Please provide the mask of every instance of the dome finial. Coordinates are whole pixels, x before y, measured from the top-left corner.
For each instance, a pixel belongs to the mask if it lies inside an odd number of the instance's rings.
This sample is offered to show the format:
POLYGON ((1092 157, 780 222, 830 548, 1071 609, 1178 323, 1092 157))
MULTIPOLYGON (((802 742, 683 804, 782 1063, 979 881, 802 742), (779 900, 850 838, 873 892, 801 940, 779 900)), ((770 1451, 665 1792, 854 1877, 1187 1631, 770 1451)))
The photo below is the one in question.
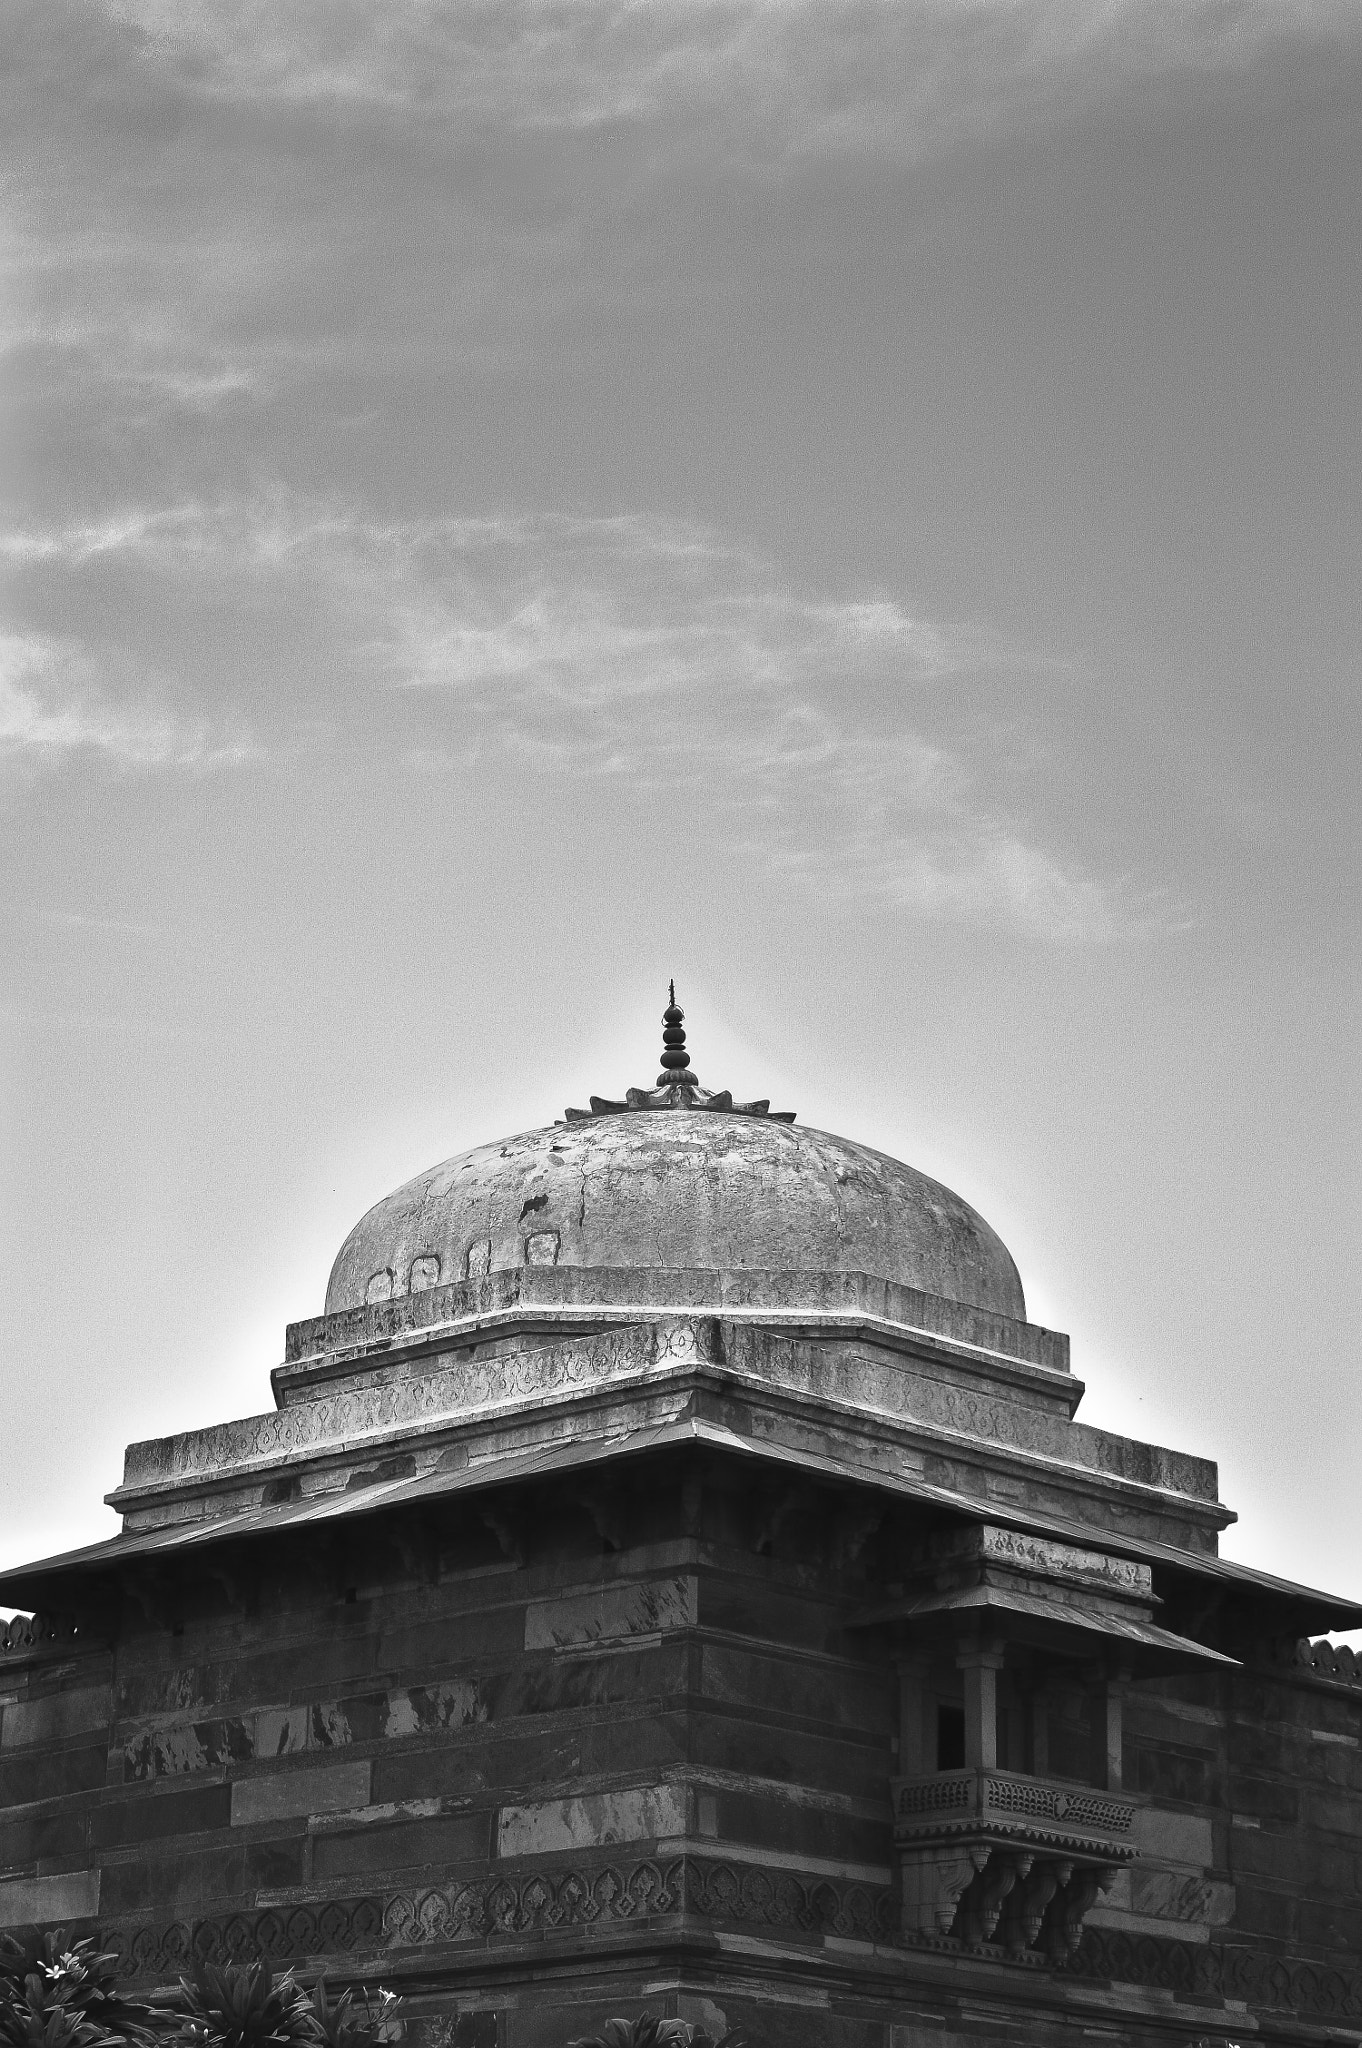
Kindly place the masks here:
POLYGON ((771 1112, 768 1098, 735 1104, 730 1090, 712 1091, 704 1088, 692 1068, 686 1046, 683 1009, 677 1004, 674 979, 669 981, 667 1006, 663 1014, 662 1068, 652 1089, 628 1088, 622 1101, 591 1095, 589 1110, 570 1108, 564 1113, 567 1123, 583 1122, 598 1117, 648 1110, 709 1111, 756 1117, 769 1117, 773 1122, 794 1123, 794 1112, 771 1112))
POLYGON ((690 1057, 685 1047, 684 1011, 676 1004, 674 979, 669 982, 669 1002, 663 1014, 663 1050, 661 1060, 662 1071, 659 1075, 657 1086, 662 1087, 679 1084, 691 1086, 696 1085, 695 1077, 686 1071, 690 1066, 690 1057))

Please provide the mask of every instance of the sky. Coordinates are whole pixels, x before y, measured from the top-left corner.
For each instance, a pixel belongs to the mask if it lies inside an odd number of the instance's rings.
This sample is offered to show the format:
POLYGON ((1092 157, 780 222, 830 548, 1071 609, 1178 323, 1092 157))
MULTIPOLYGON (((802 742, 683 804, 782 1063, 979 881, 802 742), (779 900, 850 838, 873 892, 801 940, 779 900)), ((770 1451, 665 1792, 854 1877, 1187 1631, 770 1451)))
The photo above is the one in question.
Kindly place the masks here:
POLYGON ((2 1563, 110 1535, 124 1442, 264 1410, 286 1322, 320 1312, 331 1258, 369 1204, 436 1160, 654 1076, 667 977, 675 975, 700 1077, 908 1159, 973 1201, 1015 1253, 1033 1319, 1070 1332, 1086 1421, 1219 1459, 1231 1556, 1358 1597, 1359 815, 1362 486, 1362 13, 1353 0, 902 0, 589 0, 264 4, 219 0, 0 0, 0 1227, 4 1242, 2 1563))

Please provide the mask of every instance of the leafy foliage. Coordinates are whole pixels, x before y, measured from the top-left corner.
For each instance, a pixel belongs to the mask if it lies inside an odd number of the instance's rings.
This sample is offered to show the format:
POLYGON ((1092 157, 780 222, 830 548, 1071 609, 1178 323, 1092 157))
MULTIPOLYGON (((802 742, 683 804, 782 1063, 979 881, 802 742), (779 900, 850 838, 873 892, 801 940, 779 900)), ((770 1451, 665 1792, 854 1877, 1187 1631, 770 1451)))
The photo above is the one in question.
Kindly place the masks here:
POLYGON ((646 2012, 633 2022, 618 2018, 608 2020, 599 2035, 569 2043, 567 2048, 742 2048, 740 2037, 733 2031, 726 2032, 717 2043, 702 2029, 682 2020, 665 2020, 646 2012))
POLYGON ((310 1997, 291 1970, 276 1978, 265 1961, 217 1966, 202 1965, 193 1980, 183 1979, 172 2005, 179 2022, 176 2039, 188 2048, 374 2048, 399 2036, 398 1998, 382 1989, 375 1995, 346 1992, 334 2004, 329 2001, 323 1979, 310 1997))
POLYGON ((171 2008, 180 2021, 180 2037, 195 2048, 315 2048, 319 2035, 312 2002, 290 1970, 276 1979, 266 1961, 220 1966, 201 1964, 192 1980, 183 1978, 171 2008))
POLYGON ((375 1993, 346 1991, 334 2005, 328 2002, 325 1980, 320 1979, 313 1994, 313 2015, 320 2039, 329 2048, 373 2048, 399 2038, 401 2033, 400 2002, 396 1995, 381 1988, 375 1993))
POLYGON ((124 1997, 118 1990, 118 1962, 115 1956, 98 1952, 89 1938, 67 1946, 63 1929, 42 1934, 26 1945, 8 1936, 0 1936, 0 2048, 151 2048, 165 2038, 160 2016, 148 2005, 124 1997))

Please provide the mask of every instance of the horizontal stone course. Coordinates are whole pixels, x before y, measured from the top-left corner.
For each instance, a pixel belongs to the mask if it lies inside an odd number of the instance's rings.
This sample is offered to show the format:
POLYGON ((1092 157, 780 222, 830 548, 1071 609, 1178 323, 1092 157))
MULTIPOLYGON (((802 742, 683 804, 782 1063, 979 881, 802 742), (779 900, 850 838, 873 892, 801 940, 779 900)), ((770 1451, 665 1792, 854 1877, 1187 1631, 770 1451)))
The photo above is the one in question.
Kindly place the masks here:
POLYGON ((302 1767, 287 1771, 236 1779, 230 1787, 230 1821, 232 1826, 247 1826, 289 1817, 332 1814, 369 1803, 372 1765, 365 1759, 318 1767, 302 1767))
POLYGON ((79 1859, 84 1857, 87 1841, 87 1818, 85 1810, 68 1808, 33 1813, 9 1820, 0 1819, 0 1871, 45 1859, 79 1859))
POLYGON ((58 1924, 84 1920, 96 1914, 100 1907, 100 1877, 98 1870, 46 1876, 32 1876, 0 1882, 0 1928, 18 1927, 33 1924, 50 1927, 58 1924))
POLYGON ((384 1630, 377 1642, 376 1657, 380 1669, 404 1671, 437 1669, 455 1662, 467 1666, 482 1661, 504 1661, 523 1650, 524 1606, 519 1605, 450 1616, 437 1616, 411 1620, 384 1630))
POLYGON ((714 1702, 702 1698, 693 1715, 689 1732, 689 1754, 693 1765, 788 1779, 791 1784, 817 1785, 826 1790, 855 1797, 888 1799, 889 1758, 881 1743, 869 1743, 855 1731, 809 1733, 764 1717, 717 1710, 714 1702))
POLYGON ((0 1709, 0 1751, 41 1742, 52 1742, 107 1727, 111 1713, 111 1690, 107 1684, 95 1687, 67 1690, 18 1701, 0 1709))
POLYGON ((301 1826, 291 1839, 249 1842, 215 1841, 202 1846, 164 1845, 161 1855, 110 1854, 102 1866, 102 1910, 110 1915, 151 1914, 168 1902, 176 1913, 198 1913, 253 1898, 256 1892, 298 1886, 304 1879, 306 1838, 301 1826))
POLYGON ((320 1883, 347 1877, 384 1873, 397 1873, 416 1869, 433 1870, 474 1860, 487 1860, 492 1817, 486 1813, 409 1820, 316 1837, 312 1848, 312 1874, 320 1883))
POLYGON ((696 1585, 692 1575, 678 1575, 672 1578, 602 1586, 590 1592, 532 1601, 525 1608, 525 1650, 553 1649, 638 1635, 648 1635, 692 1625, 696 1619, 696 1585))
POLYGON ((497 1819, 496 1852, 502 1859, 602 1846, 607 1844, 675 1839, 687 1831, 687 1795, 684 1787, 672 1785, 634 1787, 533 1804, 502 1806, 497 1819))
POLYGON ((790 1854, 866 1864, 884 1864, 890 1861, 893 1828, 888 1808, 882 1820, 872 1821, 842 1812, 829 1811, 817 1805, 754 1792, 743 1793, 721 1788, 714 1794, 717 1838, 721 1844, 724 1840, 757 1844, 790 1854))
POLYGON ((707 1698, 739 1704, 749 1711, 766 1709, 799 1715, 803 1720, 824 1722, 833 1729, 850 1727, 882 1731, 888 1716, 887 1679, 857 1671, 855 1685, 846 1684, 844 1667, 800 1664, 796 1683, 791 1663, 774 1652, 706 1642, 703 1653, 701 1688, 707 1698))
POLYGON ((0 1809, 94 1791, 105 1783, 108 1760, 107 1740, 51 1751, 38 1746, 0 1762, 0 1809))
POLYGON ((1203 1815, 1165 1811, 1155 1806, 1137 1807, 1132 1824, 1132 1838, 1143 1856, 1157 1862, 1195 1866, 1199 1868, 1211 1867, 1214 1859, 1214 1836, 1211 1819, 1203 1815))
MULTIPOLYGON (((238 1624, 226 1619, 219 1623, 225 1654, 169 1665, 161 1661, 167 1645, 163 1634, 131 1639, 114 1687, 114 1707, 118 1722, 156 1718, 210 1719, 229 1711, 238 1715, 266 1705, 288 1705, 301 1696, 312 1699, 334 1696, 339 1690, 364 1690, 375 1682, 379 1638, 356 1609, 323 1610, 327 1625, 298 1630, 296 1622, 310 1611, 303 1601, 288 1639, 253 1645, 242 1642, 238 1624), (356 1624, 338 1623, 349 1632, 337 1633, 330 1613, 358 1615, 356 1624)), ((450 1661, 447 1646, 442 1661, 450 1661)))
POLYGON ((90 1816, 90 1841, 94 1849, 165 1839, 171 1836, 201 1832, 229 1825, 233 1788, 225 1783, 156 1792, 118 1799, 93 1807, 90 1816))
POLYGON ((170 1775, 184 1775, 257 1760, 266 1761, 304 1751, 325 1750, 456 1727, 487 1718, 475 1680, 462 1677, 421 1686, 399 1687, 285 1708, 272 1708, 234 1719, 156 1725, 132 1732, 123 1746, 123 1776, 126 1783, 170 1775))

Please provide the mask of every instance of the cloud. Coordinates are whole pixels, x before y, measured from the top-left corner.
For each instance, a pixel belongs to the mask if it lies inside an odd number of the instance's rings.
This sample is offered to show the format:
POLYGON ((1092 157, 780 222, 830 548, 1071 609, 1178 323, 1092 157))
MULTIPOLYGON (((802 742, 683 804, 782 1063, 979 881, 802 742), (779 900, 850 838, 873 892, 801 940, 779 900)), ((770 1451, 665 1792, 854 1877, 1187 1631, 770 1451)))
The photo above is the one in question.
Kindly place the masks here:
POLYGON ((211 0, 127 0, 108 11, 138 61, 193 96, 284 107, 503 125, 513 130, 578 132, 612 124, 664 124, 676 118, 723 123, 730 145, 764 158, 885 150, 914 156, 1061 102, 1070 113, 1128 81, 1243 68, 1286 38, 1342 38, 1357 27, 1351 0, 1007 0, 699 0, 577 0, 551 7, 497 0, 451 8, 432 0, 380 9, 352 0, 323 8, 211 0))
POLYGON ((6 194, 1 339, 16 397, 60 445, 67 422, 124 447, 151 422, 193 437, 203 424, 278 417, 302 384, 328 384, 325 404, 368 404, 416 370, 472 375, 593 350, 596 324, 687 298, 677 279, 710 237, 696 292, 715 288, 714 262, 747 268, 730 209, 800 191, 811 167, 869 166, 872 177, 1129 101, 1144 112, 1186 81, 1239 76, 1283 47, 1362 46, 1362 13, 1353 0, 836 0, 481 0, 287 5, 285 0, 46 0, 12 29, 0 102, 14 167, 6 194))
POLYGON ((97 664, 77 645, 37 634, 0 634, 0 760, 48 768, 78 755, 91 755, 128 770, 188 769, 201 772, 239 765, 256 751, 245 737, 214 738, 207 726, 191 727, 148 704, 117 704, 98 680, 97 664))
MULTIPOLYGON (((68 604, 90 581, 118 614, 181 615, 193 634, 204 616, 233 618, 268 647, 254 680, 231 632, 219 651, 220 672, 254 696, 277 753, 297 746, 300 729, 443 777, 495 771, 611 784, 641 803, 685 806, 719 842, 824 896, 880 900, 919 915, 1007 925, 1061 941, 1106 939, 1152 918, 1149 904, 1093 875, 1028 821, 1015 704, 1003 725, 945 712, 981 685, 1065 672, 975 623, 924 619, 900 592, 801 589, 758 551, 696 524, 655 518, 554 516, 381 520, 350 506, 276 494, 122 512, 65 526, 28 526, 0 536, 0 548, 34 594, 56 585, 68 604)), ((132 765, 215 766, 240 751, 152 715, 113 712, 93 641, 76 661, 41 643, 23 643, 4 700, 7 744, 54 758, 87 746, 132 765)), ((198 671, 169 677, 179 691, 206 686, 198 671)))

